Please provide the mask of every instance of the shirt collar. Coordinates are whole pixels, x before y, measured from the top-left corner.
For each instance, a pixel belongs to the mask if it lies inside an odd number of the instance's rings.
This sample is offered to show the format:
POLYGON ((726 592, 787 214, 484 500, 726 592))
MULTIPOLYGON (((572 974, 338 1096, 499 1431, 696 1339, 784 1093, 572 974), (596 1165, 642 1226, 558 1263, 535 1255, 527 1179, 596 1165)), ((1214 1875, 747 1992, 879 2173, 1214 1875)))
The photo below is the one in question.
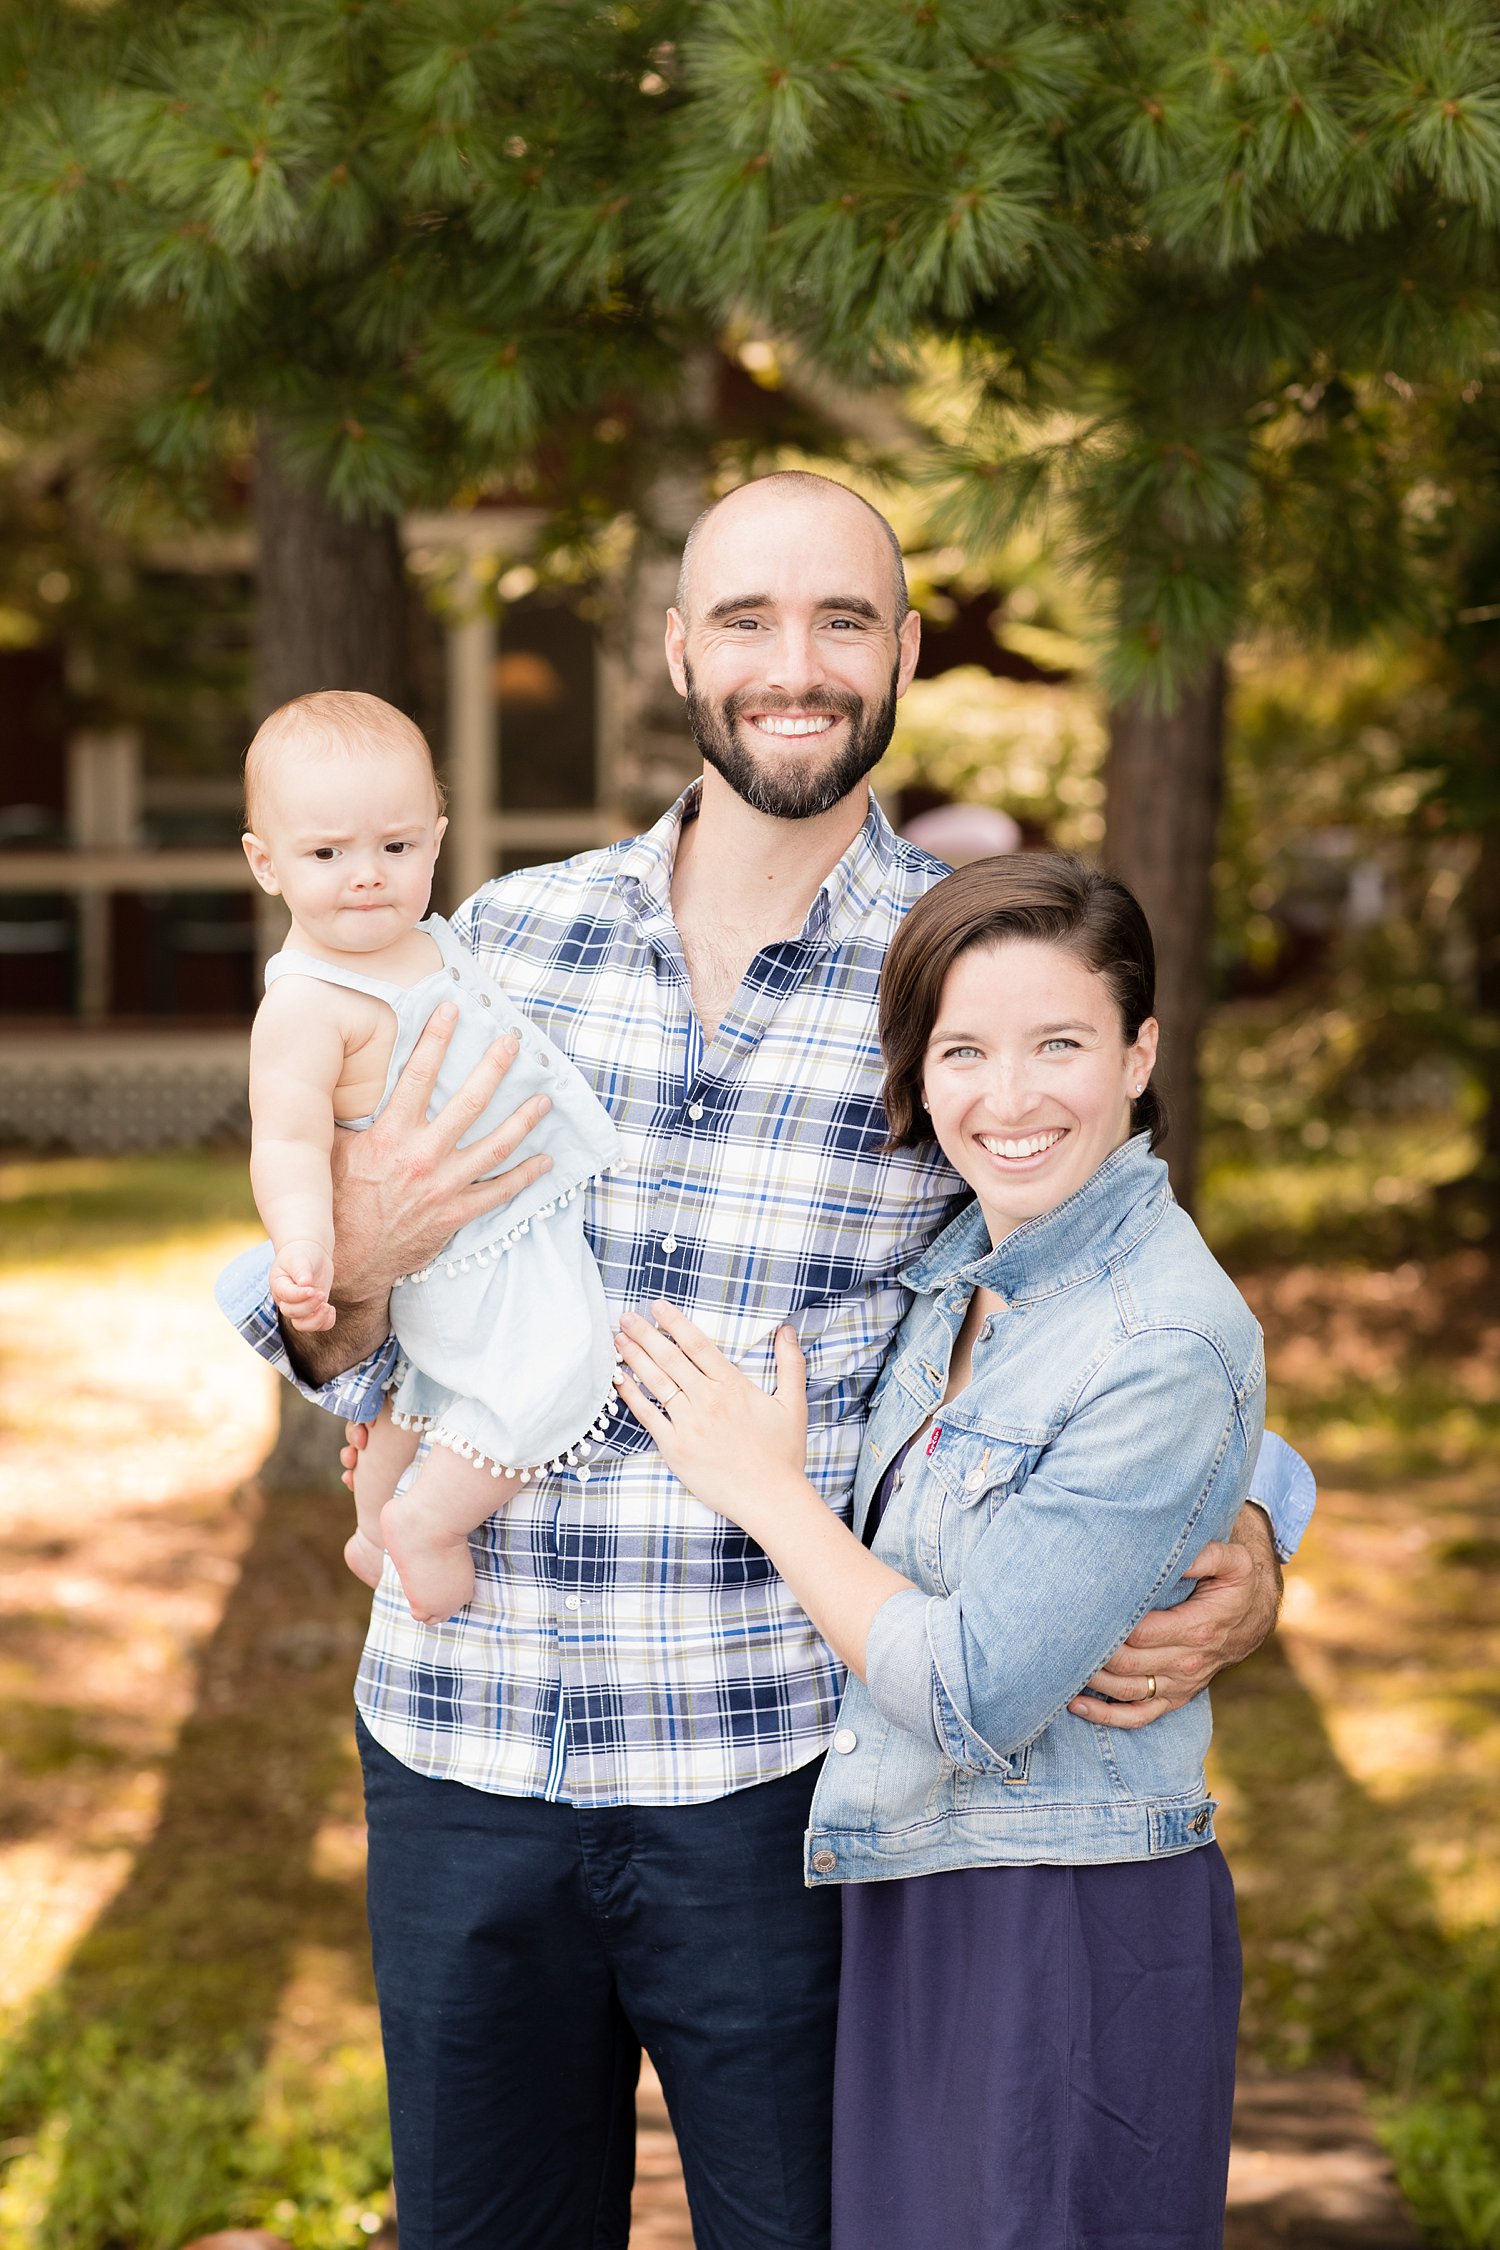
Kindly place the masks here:
POLYGON ((1139 1133, 1113 1151, 1088 1181, 1055 1209, 1017 1227, 994 1247, 978 1201, 971 1201, 900 1278, 918 1293, 935 1293, 956 1277, 1011 1299, 1048 1293, 1102 1273, 1111 1261, 1128 1252, 1156 1222, 1171 1196, 1165 1164, 1152 1154, 1148 1134, 1139 1133))
MULTIPOLYGON (((901 845, 873 794, 861 830, 819 889, 800 934, 802 942, 834 950, 852 934, 889 887, 901 845)), ((649 911, 671 919, 671 882, 680 835, 686 822, 697 816, 702 781, 695 780, 652 826, 623 848, 616 867, 616 882, 628 904, 643 918, 649 911)))

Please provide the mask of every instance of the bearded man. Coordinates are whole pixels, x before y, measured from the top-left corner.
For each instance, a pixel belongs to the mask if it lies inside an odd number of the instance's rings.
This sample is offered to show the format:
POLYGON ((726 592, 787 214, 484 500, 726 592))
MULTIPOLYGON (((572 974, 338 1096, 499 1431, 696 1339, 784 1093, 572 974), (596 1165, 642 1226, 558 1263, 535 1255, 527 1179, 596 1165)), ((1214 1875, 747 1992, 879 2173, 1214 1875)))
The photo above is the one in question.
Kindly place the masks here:
MULTIPOLYGON (((441 1626, 414 1622, 391 1572, 378 1594, 357 1692, 370 1835, 369 1904, 389 2076, 401 2250, 614 2250, 628 2241, 636 2080, 643 2046, 659 2070, 682 2154, 698 2250, 825 2250, 839 1921, 833 1893, 802 1886, 801 1841, 818 1761, 832 1740, 841 1668, 754 1543, 688 1497, 623 1406, 586 1462, 523 1486, 472 1542, 479 1585, 471 1607, 441 1626)), ((619 1127, 626 1161, 589 1188, 586 1222, 613 1314, 669 1298, 767 1384, 777 1326, 790 1321, 809 1361, 809 1476, 846 1512, 867 1402, 907 1298, 898 1274, 938 1232, 962 1187, 937 1153, 887 1149, 875 1008, 882 958, 902 915, 946 870, 895 836, 867 789, 917 660, 919 634, 894 533, 877 511, 829 479, 785 473, 741 487, 705 513, 689 538, 665 653, 705 763, 702 776, 643 837, 486 885, 455 919, 480 961, 580 1068, 619 1127)), ((390 1362, 386 1315, 392 1281, 425 1265, 462 1223, 538 1177, 536 1157, 510 1164, 537 1112, 523 1107, 500 1136, 457 1150, 504 1070, 499 1055, 470 1080, 472 1104, 426 1120, 444 1029, 433 1023, 374 1129, 338 1139, 336 1328, 289 1344, 263 1292, 264 1261, 231 1275, 223 1302, 259 1351, 353 1422, 373 1415, 390 1362)), ((1240 1544, 1208 1553, 1199 1592, 1112 1659, 1083 1708, 1102 1724, 1129 1724, 1176 1706, 1262 1639, 1274 1615, 1277 1569, 1264 1517, 1247 1507, 1240 1544)), ((1283 1553, 1300 1530, 1297 1505, 1271 1493, 1283 1553)))

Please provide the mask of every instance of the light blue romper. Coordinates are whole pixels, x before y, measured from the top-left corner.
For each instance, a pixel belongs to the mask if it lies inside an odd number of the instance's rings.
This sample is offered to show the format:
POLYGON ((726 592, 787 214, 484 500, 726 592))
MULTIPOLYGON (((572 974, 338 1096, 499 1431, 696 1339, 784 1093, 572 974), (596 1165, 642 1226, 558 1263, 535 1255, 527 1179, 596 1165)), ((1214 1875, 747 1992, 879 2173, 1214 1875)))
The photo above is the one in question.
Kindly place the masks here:
POLYGON ((467 1223, 428 1267, 397 1282, 391 1296, 391 1325, 402 1355, 391 1389, 394 1418, 498 1475, 564 1466, 601 1427, 614 1395, 613 1330, 596 1261, 584 1236, 581 1189, 621 1159, 621 1145, 609 1116, 572 1062, 542 1036, 482 971, 444 918, 434 914, 417 926, 438 945, 443 966, 406 988, 299 952, 283 951, 267 962, 266 984, 286 975, 305 975, 366 994, 392 1007, 397 1033, 381 1098, 368 1117, 340 1122, 349 1130, 368 1130, 388 1104, 397 1079, 435 1008, 452 1001, 460 1011, 427 1112, 434 1117, 458 1090, 495 1039, 511 1028, 521 1033, 521 1048, 484 1113, 458 1144, 463 1147, 495 1131, 530 1096, 545 1091, 553 1106, 523 1152, 549 1154, 553 1168, 504 1207, 467 1223))

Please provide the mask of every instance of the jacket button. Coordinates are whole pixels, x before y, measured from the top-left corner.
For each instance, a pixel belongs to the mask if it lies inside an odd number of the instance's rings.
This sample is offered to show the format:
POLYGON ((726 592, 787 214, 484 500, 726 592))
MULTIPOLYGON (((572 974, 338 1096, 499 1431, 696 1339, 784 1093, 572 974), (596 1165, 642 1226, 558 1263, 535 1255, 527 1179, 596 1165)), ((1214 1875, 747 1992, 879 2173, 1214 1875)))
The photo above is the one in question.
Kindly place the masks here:
POLYGON ((857 1735, 851 1728, 841 1728, 834 1734, 832 1747, 840 1754, 850 1754, 857 1746, 857 1735))
POLYGON ((964 1479, 964 1487, 967 1492, 978 1492, 984 1484, 984 1473, 980 1470, 976 1469, 969 1472, 964 1479))
POLYGON ((812 1868, 816 1873, 825 1874, 832 1872, 837 1864, 835 1852, 824 1849, 816 1852, 812 1859, 812 1868))
POLYGON ((1193 1820, 1189 1825, 1192 1831, 1200 1835, 1206 1832, 1210 1823, 1210 1815, 1207 1809, 1203 1809, 1193 1820))

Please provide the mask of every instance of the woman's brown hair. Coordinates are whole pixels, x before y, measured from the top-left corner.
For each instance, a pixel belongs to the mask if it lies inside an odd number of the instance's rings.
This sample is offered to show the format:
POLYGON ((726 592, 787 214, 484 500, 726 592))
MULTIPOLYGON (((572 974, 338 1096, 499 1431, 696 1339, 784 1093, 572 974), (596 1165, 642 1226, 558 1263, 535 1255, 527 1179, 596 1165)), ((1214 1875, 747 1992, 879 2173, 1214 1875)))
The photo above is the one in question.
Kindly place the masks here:
MULTIPOLYGON (((933 1138, 921 1101, 923 1063, 948 973, 961 954, 1016 938, 1060 945, 1103 979, 1120 1010, 1127 1047, 1154 1011, 1155 959, 1150 928, 1137 900, 1121 882, 1066 854, 1012 853, 976 861, 946 877, 913 906, 888 950, 880 987, 879 1032, 885 1062, 884 1099, 892 1148, 919 1146, 933 1138)), ((1168 1129, 1165 1104, 1150 1084, 1131 1106, 1131 1132, 1149 1131, 1154 1149, 1168 1129)))

